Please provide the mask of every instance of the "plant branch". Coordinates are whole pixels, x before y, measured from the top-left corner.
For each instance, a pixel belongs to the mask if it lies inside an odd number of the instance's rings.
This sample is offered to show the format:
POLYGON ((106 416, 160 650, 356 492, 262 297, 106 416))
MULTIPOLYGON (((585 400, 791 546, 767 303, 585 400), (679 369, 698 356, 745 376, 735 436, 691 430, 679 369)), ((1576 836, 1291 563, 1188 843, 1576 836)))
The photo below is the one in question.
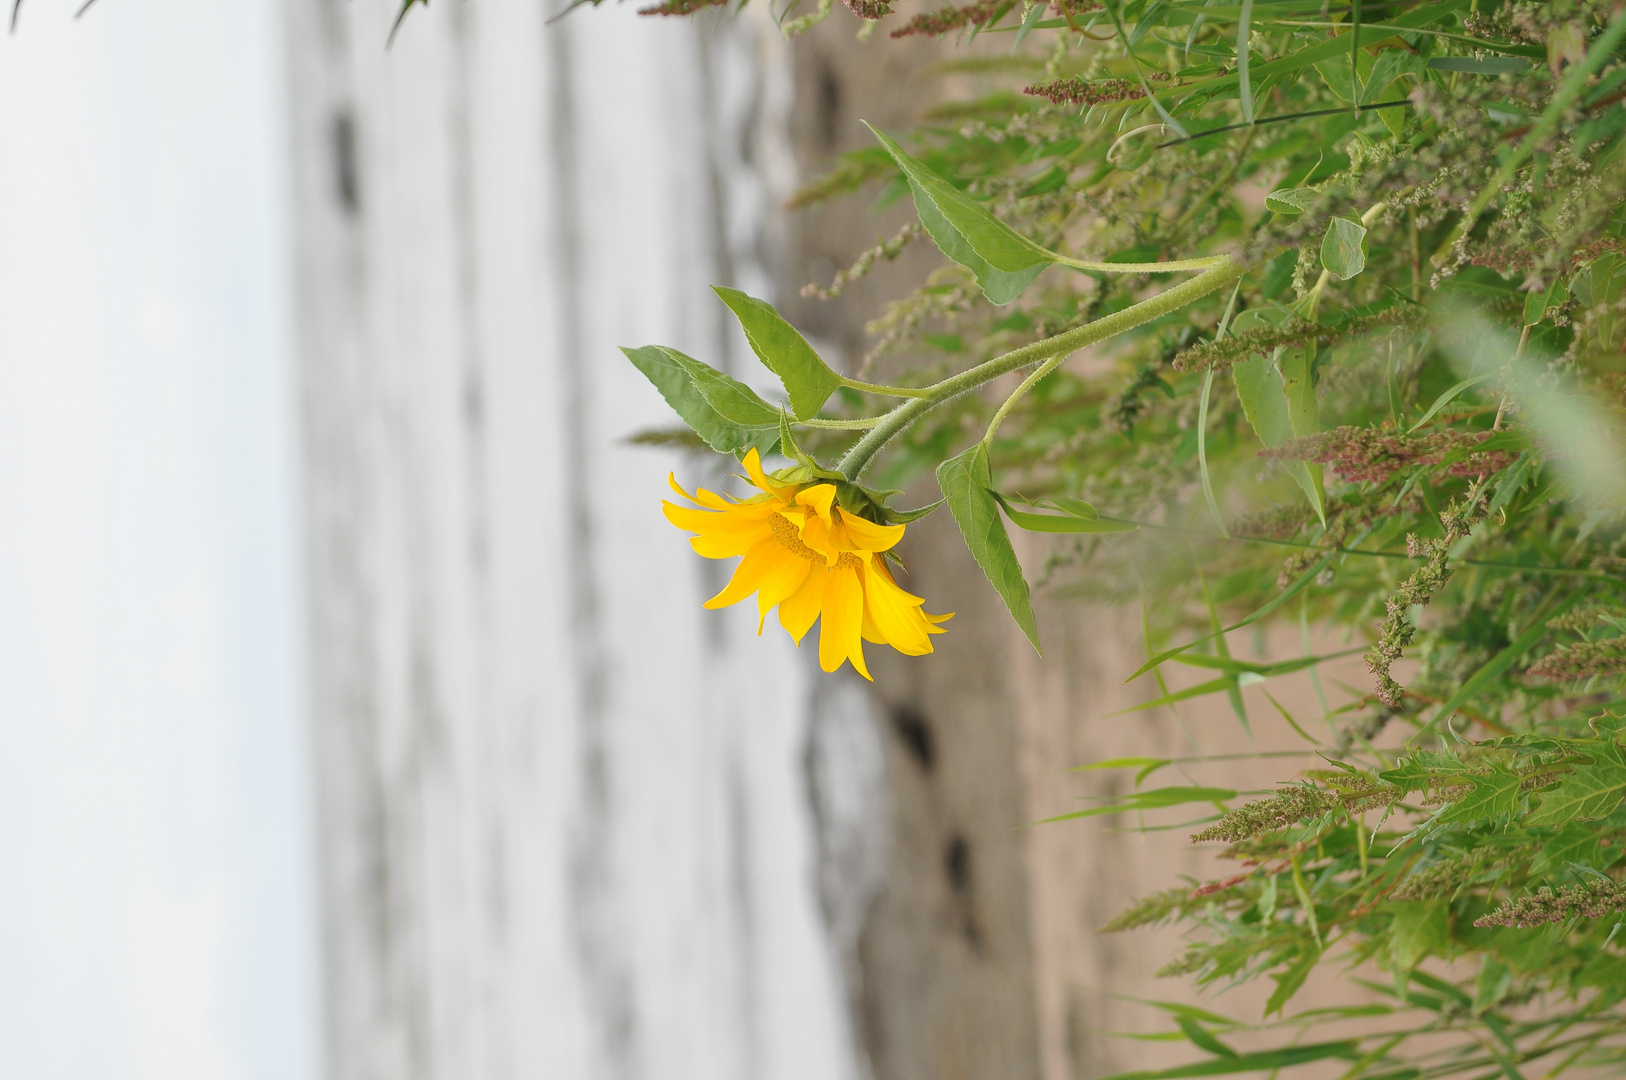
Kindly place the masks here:
POLYGON ((1085 325, 1011 351, 928 387, 927 395, 906 402, 889 413, 844 456, 837 467, 847 478, 857 480, 872 459, 889 441, 937 405, 975 389, 1007 373, 1052 358, 1063 360, 1081 348, 1134 328, 1190 304, 1242 276, 1247 267, 1229 256, 1219 256, 1206 271, 1149 299, 1085 325))

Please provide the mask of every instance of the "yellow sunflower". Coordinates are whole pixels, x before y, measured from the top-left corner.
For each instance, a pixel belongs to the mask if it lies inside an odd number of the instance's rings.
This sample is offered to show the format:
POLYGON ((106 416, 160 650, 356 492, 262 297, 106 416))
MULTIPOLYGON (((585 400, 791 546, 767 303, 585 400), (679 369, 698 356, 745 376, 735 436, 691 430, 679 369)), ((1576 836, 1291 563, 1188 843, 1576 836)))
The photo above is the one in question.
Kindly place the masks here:
POLYGON ((740 501, 702 489, 691 495, 669 477, 672 488, 699 508, 663 503, 666 517, 677 527, 697 533, 690 541, 696 552, 707 558, 743 557, 726 588, 704 604, 707 609, 726 607, 757 593, 760 635, 768 611, 778 605, 780 622, 797 643, 822 616, 819 650, 823 670, 836 671, 847 659, 868 680, 861 642, 887 644, 909 656, 933 652, 930 635, 945 632, 937 625, 953 616, 925 614, 922 600, 898 587, 881 555, 903 538, 904 525, 879 525, 836 507, 836 484, 826 481, 790 485, 776 483, 763 470, 757 450, 751 449, 742 461, 750 479, 763 493, 740 501))

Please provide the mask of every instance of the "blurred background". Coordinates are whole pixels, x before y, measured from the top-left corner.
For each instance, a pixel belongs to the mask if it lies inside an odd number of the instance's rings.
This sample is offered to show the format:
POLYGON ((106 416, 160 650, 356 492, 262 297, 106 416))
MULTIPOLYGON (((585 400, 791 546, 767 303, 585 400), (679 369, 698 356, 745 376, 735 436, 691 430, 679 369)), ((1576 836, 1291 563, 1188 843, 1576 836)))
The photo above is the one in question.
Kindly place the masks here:
POLYGON ((747 347, 706 286, 726 283, 775 301, 837 363, 864 354, 864 322, 935 263, 921 244, 832 304, 799 297, 912 216, 904 203, 783 209, 792 191, 867 139, 858 119, 899 130, 959 84, 930 74, 937 44, 867 50, 842 14, 791 45, 756 7, 734 20, 642 20, 621 4, 555 21, 538 0, 443 0, 412 11, 386 50, 396 6, 383 0, 102 0, 76 20, 77 1, 27 0, 0 51, 0 1072, 33 1078, 450 1078, 1072 1079, 1169 1059, 1178 1046, 1109 1038, 1157 1023, 1123 994, 1183 995, 1150 975, 1175 946, 1167 934, 1098 938, 1093 928, 1182 872, 1209 877, 1180 834, 1022 826, 1123 786, 1121 774, 1067 771, 1091 760, 1189 750, 1200 710, 1109 718, 1148 694, 1118 683, 1143 657, 1135 614, 1041 604, 1048 658, 1041 663, 1006 618, 945 518, 912 527, 907 552, 917 590, 959 615, 932 658, 871 657, 876 685, 823 675, 777 631, 757 638, 748 611, 703 612, 727 569, 698 559, 659 515, 669 469, 688 484, 721 480, 717 463, 628 440, 673 420, 616 346, 667 343, 755 382, 747 347))

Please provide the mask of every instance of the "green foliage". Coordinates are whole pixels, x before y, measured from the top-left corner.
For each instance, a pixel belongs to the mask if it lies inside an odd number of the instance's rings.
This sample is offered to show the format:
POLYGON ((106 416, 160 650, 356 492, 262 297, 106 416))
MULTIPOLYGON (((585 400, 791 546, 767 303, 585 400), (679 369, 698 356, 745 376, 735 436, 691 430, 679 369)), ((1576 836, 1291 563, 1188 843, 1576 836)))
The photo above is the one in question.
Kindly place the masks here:
MULTIPOLYGON (((1171 1006, 1172 1037, 1191 1043, 1196 1063, 1119 1080, 1271 1071, 1334 1058, 1345 1078, 1512 1077, 1620 1069, 1626 1050, 1626 784, 1626 168, 1626 12, 1602 0, 1311 3, 1307 0, 1057 0, 1053 5, 981 3, 922 16, 895 29, 942 38, 971 97, 938 106, 917 129, 840 159, 795 200, 800 206, 867 190, 886 201, 907 194, 944 263, 871 323, 878 342, 856 378, 837 375, 766 304, 723 289, 761 360, 787 387, 788 414, 692 358, 652 347, 627 353, 702 440, 724 453, 802 441, 818 474, 899 486, 933 474, 968 547, 1025 635, 1038 644, 1031 595, 1145 604, 1149 660, 1132 678, 1158 674, 1142 709, 1223 694, 1241 712, 1243 686, 1323 664, 1321 655, 1233 657, 1225 634, 1282 620, 1340 635, 1364 651, 1373 679, 1316 720, 1280 714, 1301 734, 1324 729, 1323 763, 1246 802, 1222 781, 1141 790, 1168 759, 1128 758, 1098 766, 1137 769, 1136 789, 1067 817, 1209 813, 1194 838, 1241 862, 1238 874, 1155 893, 1102 929, 1179 922, 1187 947, 1163 971, 1210 986, 1269 979, 1267 1014, 1251 1024, 1171 1006), (1388 1002, 1292 1013, 1296 993, 1321 966, 1388 1002), (1243 1054, 1229 1040, 1244 1026, 1263 1031, 1274 1048, 1243 1054), (1025 576, 1006 524, 1039 536, 1025 576), (1169 688, 1164 665, 1206 668, 1216 676, 1169 688), (996 400, 995 379, 1024 376, 996 400)), ((863 254, 824 296, 898 250, 912 232, 863 254)))

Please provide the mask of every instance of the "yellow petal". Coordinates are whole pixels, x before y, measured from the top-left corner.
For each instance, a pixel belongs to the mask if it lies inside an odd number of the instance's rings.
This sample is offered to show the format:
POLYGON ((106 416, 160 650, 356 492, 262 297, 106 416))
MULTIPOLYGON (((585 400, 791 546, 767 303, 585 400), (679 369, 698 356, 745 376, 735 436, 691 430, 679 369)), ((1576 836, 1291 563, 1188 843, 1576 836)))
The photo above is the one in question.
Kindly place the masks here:
POLYGON ((762 539, 762 529, 748 533, 712 534, 692 537, 690 541, 693 550, 703 557, 715 559, 736 557, 744 554, 762 539))
POLYGON ((920 611, 923 600, 906 592, 896 585, 884 568, 872 564, 880 561, 878 557, 866 569, 864 584, 865 611, 884 641, 906 655, 922 655, 934 651, 928 635, 929 624, 920 611))
POLYGON ((779 619, 782 625, 798 644, 819 617, 825 594, 828 571, 824 566, 803 559, 810 571, 803 583, 795 593, 782 601, 779 606, 779 619))
POLYGON ((885 551, 896 545, 903 537, 905 530, 903 525, 878 525, 854 514, 842 513, 838 528, 834 532, 834 538, 839 545, 845 541, 846 550, 873 552, 885 551))
POLYGON ((886 644, 886 640, 875 626, 866 609, 862 622, 861 635, 865 641, 877 644, 886 644))
POLYGON ((833 672, 849 659, 857 671, 867 679, 871 679, 864 662, 862 646, 863 589, 859 579, 859 569, 850 563, 844 563, 829 571, 821 617, 820 640, 820 663, 823 670, 833 672))
POLYGON ((770 571, 785 549, 776 539, 770 537, 753 545, 747 552, 725 588, 702 605, 708 609, 716 609, 732 605, 748 596, 757 589, 761 580, 770 571))
POLYGON ((751 482, 763 491, 785 502, 789 501, 795 488, 775 484, 762 467, 758 451, 752 447, 742 461, 751 482))
POLYGON ((816 564, 780 545, 781 555, 764 574, 758 588, 759 618, 759 636, 768 611, 796 593, 816 564))
POLYGON ((795 503, 813 509, 826 524, 833 524, 831 509, 836 493, 835 485, 826 483, 813 485, 802 489, 795 494, 795 503))
POLYGON ((699 533, 760 533, 764 531, 764 520, 757 515, 720 511, 702 510, 663 502, 665 516, 671 523, 680 528, 699 533))

